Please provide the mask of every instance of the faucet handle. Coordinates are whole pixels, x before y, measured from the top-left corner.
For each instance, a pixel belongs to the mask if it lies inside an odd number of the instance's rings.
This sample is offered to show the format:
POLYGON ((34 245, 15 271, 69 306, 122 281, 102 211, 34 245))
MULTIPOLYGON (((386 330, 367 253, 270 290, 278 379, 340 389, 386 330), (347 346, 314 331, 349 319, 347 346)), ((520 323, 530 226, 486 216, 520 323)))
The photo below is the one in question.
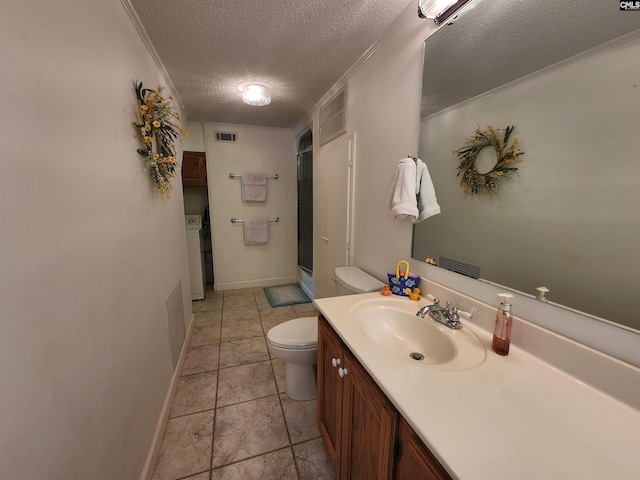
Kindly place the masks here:
POLYGON ((451 311, 451 319, 455 321, 459 320, 458 309, 459 308, 453 307, 451 311))

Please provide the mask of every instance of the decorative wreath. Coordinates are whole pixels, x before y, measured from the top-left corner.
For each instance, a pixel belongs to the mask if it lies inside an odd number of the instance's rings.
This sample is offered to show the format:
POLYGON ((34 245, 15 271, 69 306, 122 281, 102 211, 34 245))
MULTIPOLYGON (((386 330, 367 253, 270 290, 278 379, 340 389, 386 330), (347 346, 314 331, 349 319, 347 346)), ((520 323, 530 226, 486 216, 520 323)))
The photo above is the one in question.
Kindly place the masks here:
POLYGON ((174 112, 170 104, 171 96, 166 101, 162 94, 163 87, 159 86, 156 90, 143 88, 142 82, 133 82, 137 99, 137 106, 138 122, 132 122, 136 132, 136 138, 144 145, 136 151, 145 158, 145 166, 150 169, 151 175, 157 191, 163 199, 170 198, 170 191, 172 187, 171 180, 175 175, 175 170, 179 165, 176 158, 175 142, 179 136, 188 134, 173 120, 181 121, 179 112, 174 112))
POLYGON ((488 124, 487 130, 483 131, 476 129, 474 136, 468 139, 463 147, 452 152, 458 156, 460 160, 457 176, 461 177, 460 184, 464 190, 465 194, 486 194, 490 197, 498 193, 498 180, 510 178, 518 169, 511 165, 522 160, 518 158, 525 153, 519 150, 520 140, 516 138, 509 147, 508 144, 509 137, 514 128, 508 125, 504 131, 504 136, 499 135, 499 130, 488 124), (475 167, 475 162, 480 151, 486 147, 492 147, 496 150, 497 161, 492 170, 486 173, 479 173, 475 167))

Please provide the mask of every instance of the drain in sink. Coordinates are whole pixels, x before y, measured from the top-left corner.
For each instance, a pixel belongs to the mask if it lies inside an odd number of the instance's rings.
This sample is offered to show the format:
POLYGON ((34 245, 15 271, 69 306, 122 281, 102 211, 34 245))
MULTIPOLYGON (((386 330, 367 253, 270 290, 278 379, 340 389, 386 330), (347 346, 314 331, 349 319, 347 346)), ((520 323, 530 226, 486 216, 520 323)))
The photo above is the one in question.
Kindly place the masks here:
POLYGON ((412 352, 410 355, 411 358, 418 361, 422 360, 425 358, 423 354, 416 352, 412 352))

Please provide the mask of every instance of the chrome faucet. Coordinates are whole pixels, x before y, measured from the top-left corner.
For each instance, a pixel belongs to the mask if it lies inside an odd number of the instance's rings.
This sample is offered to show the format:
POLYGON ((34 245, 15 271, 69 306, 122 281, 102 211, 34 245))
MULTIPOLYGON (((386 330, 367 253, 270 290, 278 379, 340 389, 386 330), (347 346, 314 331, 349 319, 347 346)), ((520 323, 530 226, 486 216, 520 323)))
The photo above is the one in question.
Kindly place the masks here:
POLYGON ((462 328, 462 324, 459 317, 457 308, 451 308, 451 303, 447 302, 446 307, 442 307, 439 303, 439 299, 435 297, 433 305, 428 305, 421 308, 415 315, 422 318, 428 313, 431 318, 438 322, 443 324, 449 328, 457 330, 462 328))

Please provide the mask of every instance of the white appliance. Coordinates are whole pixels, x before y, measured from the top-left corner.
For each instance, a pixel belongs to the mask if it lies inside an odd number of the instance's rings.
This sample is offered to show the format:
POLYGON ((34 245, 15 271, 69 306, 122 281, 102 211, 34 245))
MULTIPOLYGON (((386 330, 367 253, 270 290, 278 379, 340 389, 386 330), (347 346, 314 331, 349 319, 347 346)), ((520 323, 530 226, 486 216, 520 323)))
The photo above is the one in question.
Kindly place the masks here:
POLYGON ((204 265, 204 255, 202 251, 202 238, 203 234, 202 225, 202 219, 200 215, 185 215, 185 219, 187 238, 188 260, 189 266, 192 300, 200 300, 204 299, 205 286, 204 265))

